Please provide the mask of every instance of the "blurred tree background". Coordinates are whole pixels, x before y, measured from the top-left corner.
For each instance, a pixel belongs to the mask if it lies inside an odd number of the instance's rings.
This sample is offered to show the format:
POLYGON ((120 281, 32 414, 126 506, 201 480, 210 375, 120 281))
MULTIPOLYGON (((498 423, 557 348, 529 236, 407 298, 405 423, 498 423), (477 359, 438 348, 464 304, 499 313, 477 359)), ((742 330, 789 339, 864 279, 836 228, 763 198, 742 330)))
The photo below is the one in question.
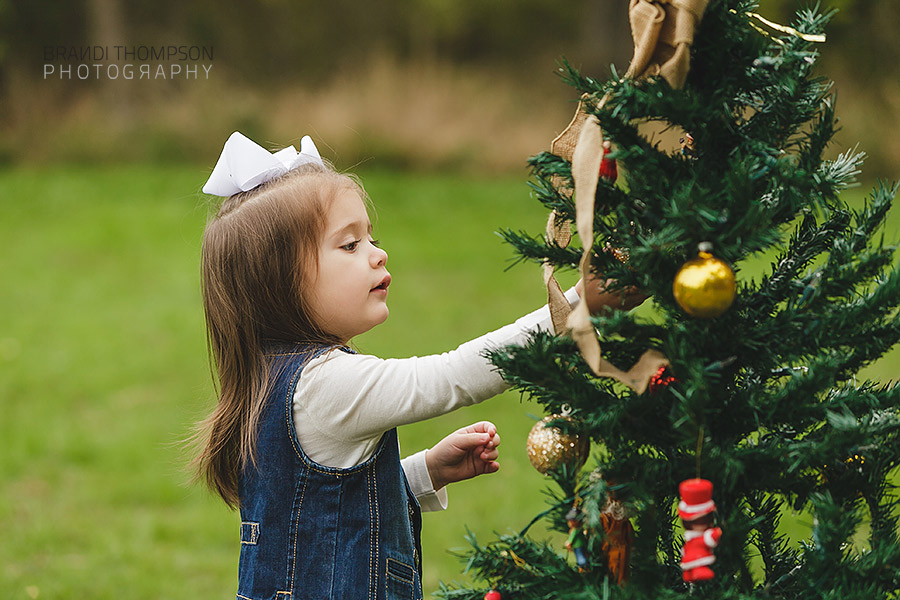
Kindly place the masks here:
MULTIPOLYGON (((220 0, 129 2, 122 0, 0 0, 0 163, 159 161, 209 162, 228 132, 236 128, 264 141, 311 133, 325 144, 339 167, 351 167, 368 160, 382 166, 495 170, 523 169, 524 158, 545 148, 573 112, 572 91, 552 75, 563 56, 587 74, 605 75, 611 64, 624 71, 633 50, 627 20, 627 0, 380 0, 358 1, 220 0), (175 77, 126 80, 104 76, 77 77, 78 64, 116 63, 114 55, 102 61, 54 58, 52 48, 194 46, 212 50, 211 69, 195 78, 175 77), (72 75, 59 76, 64 65, 72 65, 72 75), (46 64, 56 64, 56 71, 46 75, 46 64)), ((831 28, 819 67, 837 83, 844 130, 837 140, 841 146, 859 144, 869 152, 867 175, 890 176, 900 160, 900 140, 886 134, 900 121, 900 47, 893 39, 894 6, 886 0, 831 0, 841 12, 831 28)), ((785 24, 798 6, 797 0, 761 0, 760 13, 785 24)))

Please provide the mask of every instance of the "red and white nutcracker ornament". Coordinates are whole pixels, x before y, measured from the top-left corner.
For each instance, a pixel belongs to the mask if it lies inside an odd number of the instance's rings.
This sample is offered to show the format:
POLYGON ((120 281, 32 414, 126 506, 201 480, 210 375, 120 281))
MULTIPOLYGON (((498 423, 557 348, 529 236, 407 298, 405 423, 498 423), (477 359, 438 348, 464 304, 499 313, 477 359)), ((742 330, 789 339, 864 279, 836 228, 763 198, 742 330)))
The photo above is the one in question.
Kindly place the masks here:
POLYGON ((716 506, 712 500, 713 484, 705 479, 696 478, 683 481, 679 486, 681 500, 677 510, 685 528, 683 552, 681 564, 684 582, 694 582, 708 580, 714 578, 714 572, 708 567, 716 561, 712 550, 717 546, 722 533, 721 528, 712 526, 716 506))

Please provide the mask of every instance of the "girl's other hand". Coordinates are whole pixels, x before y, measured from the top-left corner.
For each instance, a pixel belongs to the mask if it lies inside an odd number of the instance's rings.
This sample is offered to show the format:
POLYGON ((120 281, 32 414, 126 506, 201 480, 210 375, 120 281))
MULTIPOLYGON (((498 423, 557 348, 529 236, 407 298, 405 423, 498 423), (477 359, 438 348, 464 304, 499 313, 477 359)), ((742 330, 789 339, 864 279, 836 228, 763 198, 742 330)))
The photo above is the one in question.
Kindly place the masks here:
POLYGON ((590 313, 595 314, 611 309, 630 310, 638 306, 649 297, 637 288, 632 286, 613 291, 608 291, 615 280, 606 278, 599 274, 592 273, 588 280, 580 279, 576 284, 576 291, 588 307, 590 313))
POLYGON ((501 442, 496 426, 489 422, 482 421, 456 431, 445 437, 426 453, 425 460, 434 489, 438 490, 448 484, 467 479, 483 474, 496 472, 500 465, 496 460, 499 454, 497 448, 501 442))

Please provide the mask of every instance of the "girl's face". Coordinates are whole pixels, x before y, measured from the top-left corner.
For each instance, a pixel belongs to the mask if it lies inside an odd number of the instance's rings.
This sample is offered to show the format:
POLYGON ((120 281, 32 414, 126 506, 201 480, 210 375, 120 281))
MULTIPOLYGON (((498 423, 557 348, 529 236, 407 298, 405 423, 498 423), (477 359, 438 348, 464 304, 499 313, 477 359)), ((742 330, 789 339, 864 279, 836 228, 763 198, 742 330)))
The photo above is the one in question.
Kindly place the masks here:
POLYGON ((324 331, 337 337, 345 343, 355 336, 365 332, 386 320, 389 312, 386 302, 391 277, 386 268, 387 255, 372 238, 372 227, 363 201, 357 191, 348 189, 338 193, 327 212, 324 235, 319 246, 317 275, 311 295, 311 307, 317 323, 324 331))

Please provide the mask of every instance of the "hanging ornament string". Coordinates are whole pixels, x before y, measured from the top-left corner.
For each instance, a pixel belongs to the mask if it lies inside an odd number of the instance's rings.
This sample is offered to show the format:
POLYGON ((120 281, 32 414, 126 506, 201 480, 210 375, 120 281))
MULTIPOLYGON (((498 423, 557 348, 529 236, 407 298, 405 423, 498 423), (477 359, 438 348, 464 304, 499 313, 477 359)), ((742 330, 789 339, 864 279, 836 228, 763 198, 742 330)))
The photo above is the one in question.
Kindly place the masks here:
POLYGON ((716 507, 712 499, 713 485, 710 481, 701 478, 701 459, 704 440, 704 425, 699 425, 696 453, 696 478, 682 481, 679 486, 679 494, 681 498, 678 509, 684 529, 681 564, 684 582, 695 583, 715 578, 715 573, 709 568, 716 560, 713 551, 717 546, 722 535, 722 528, 714 526, 714 515, 716 507))
POLYGON ((699 429, 698 436, 696 451, 696 478, 700 479, 701 469, 701 458, 704 439, 704 427, 702 424, 699 429))

